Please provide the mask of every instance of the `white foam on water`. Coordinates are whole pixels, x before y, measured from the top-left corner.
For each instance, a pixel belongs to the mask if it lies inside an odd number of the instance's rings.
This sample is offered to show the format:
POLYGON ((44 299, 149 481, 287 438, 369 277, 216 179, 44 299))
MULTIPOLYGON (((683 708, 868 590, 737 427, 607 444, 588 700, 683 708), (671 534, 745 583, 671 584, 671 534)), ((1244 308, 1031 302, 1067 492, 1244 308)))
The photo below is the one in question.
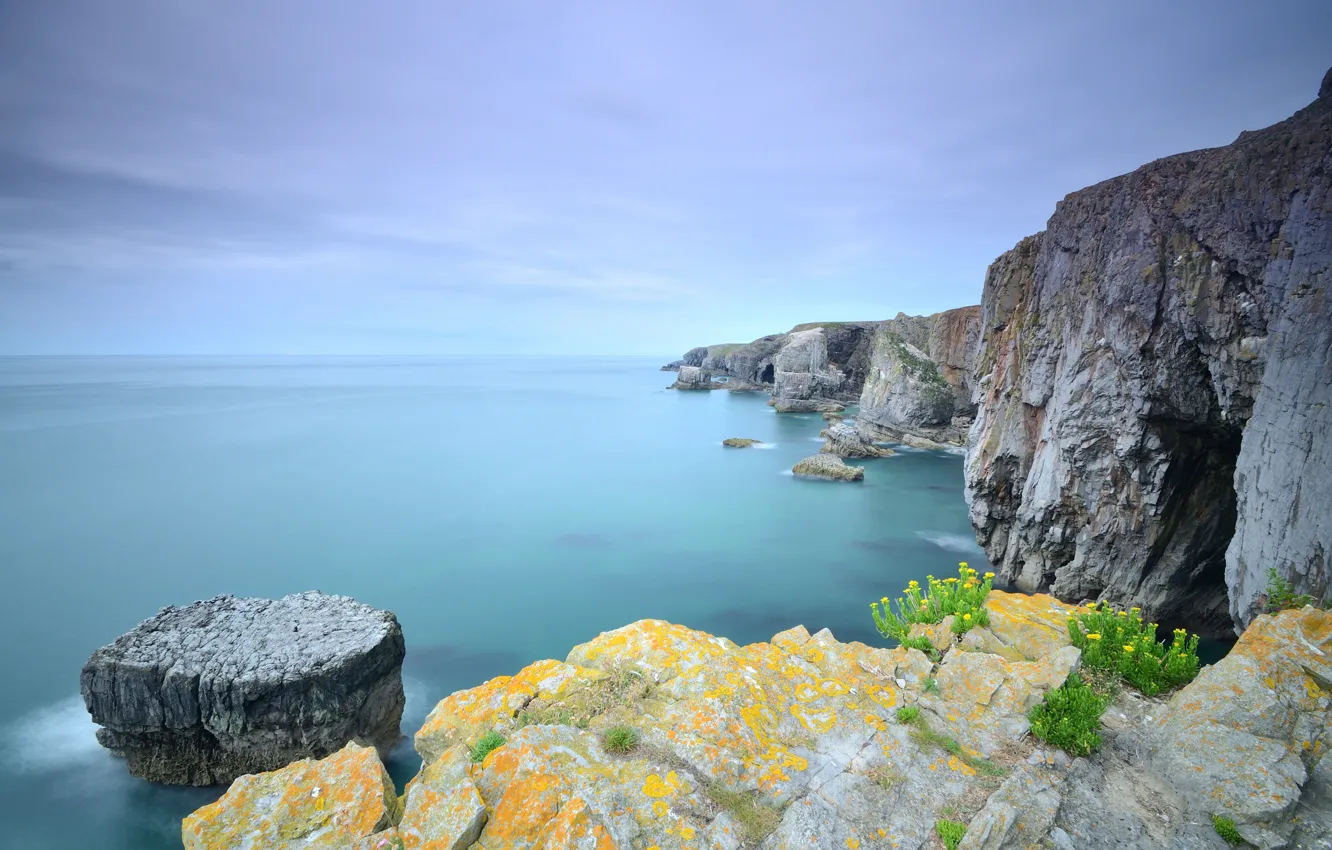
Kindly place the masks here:
POLYGON ((760 443, 753 445, 749 448, 756 449, 774 449, 778 447, 778 444, 772 443, 760 443))
POLYGON ((419 725, 433 708, 437 700, 431 698, 431 689, 427 683, 414 677, 403 676, 403 684, 405 699, 405 706, 403 712, 403 725, 408 726, 413 724, 419 725))
POLYGON ((820 436, 810 437, 809 439, 814 442, 824 442, 825 438, 820 436))
POLYGON ((8 771, 20 773, 49 772, 101 761, 111 762, 114 757, 97 742, 95 735, 97 727, 91 719, 80 696, 73 696, 37 710, 0 727, 0 764, 8 771))
POLYGON ((789 469, 784 469, 779 472, 779 474, 787 476, 794 476, 793 470, 789 469))
POLYGON ((944 446, 942 449, 943 452, 951 454, 965 456, 966 452, 966 448, 961 446, 944 446))
POLYGON ((983 552, 981 548, 970 535, 949 533, 934 531, 916 531, 917 536, 939 547, 949 551, 970 554, 979 554, 983 552))

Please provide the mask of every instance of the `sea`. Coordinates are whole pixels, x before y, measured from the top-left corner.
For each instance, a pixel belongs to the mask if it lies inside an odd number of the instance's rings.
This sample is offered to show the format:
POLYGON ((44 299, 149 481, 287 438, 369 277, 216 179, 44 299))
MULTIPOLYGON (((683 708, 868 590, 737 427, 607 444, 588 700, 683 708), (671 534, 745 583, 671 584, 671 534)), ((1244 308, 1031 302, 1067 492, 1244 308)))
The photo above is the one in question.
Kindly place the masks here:
POLYGON ((418 769, 409 737, 440 698, 545 658, 563 659, 573 646, 641 618, 659 618, 750 644, 797 624, 873 645, 888 645, 874 630, 868 602, 900 592, 908 580, 954 573, 959 561, 986 566, 967 521, 961 454, 900 448, 892 457, 867 460, 861 483, 813 481, 791 476, 791 465, 819 449, 819 414, 776 414, 762 393, 674 392, 662 357, 193 357, 0 358, 0 846, 6 850, 154 850, 181 847, 180 819, 225 789, 161 787, 129 776, 122 761, 100 748, 78 691, 80 669, 93 651, 162 609, 224 594, 273 597, 315 588, 396 612, 406 637, 404 741, 388 765, 400 786, 418 769), (728 436, 761 439, 758 449, 723 449, 728 436))

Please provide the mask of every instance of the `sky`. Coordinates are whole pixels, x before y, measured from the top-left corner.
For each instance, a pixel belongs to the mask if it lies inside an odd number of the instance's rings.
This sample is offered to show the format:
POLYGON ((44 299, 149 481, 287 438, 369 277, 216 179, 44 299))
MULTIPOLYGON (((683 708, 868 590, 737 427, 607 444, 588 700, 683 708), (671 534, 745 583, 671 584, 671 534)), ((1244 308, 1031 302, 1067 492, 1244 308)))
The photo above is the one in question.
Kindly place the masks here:
POLYGON ((1276 123, 1313 100, 1332 59, 1332 4, 1324 0, 1051 2, 648 0, 475 0, 0 0, 0 354, 651 354, 676 356, 694 345, 753 339, 807 321, 882 319, 979 303, 986 265, 1025 236, 1041 229, 1063 195, 1172 153, 1229 143, 1242 131, 1276 123))

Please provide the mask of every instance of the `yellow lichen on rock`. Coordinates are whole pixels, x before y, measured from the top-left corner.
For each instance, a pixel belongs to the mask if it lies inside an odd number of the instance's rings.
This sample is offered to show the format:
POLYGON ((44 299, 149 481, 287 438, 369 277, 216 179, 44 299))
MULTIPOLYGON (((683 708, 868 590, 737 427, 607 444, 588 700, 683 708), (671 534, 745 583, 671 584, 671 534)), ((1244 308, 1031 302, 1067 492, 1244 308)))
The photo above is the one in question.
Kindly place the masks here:
POLYGON ((182 821, 182 839, 186 850, 223 850, 260 847, 270 850, 290 848, 344 848, 394 825, 400 813, 396 791, 374 748, 349 743, 341 751, 321 760, 303 759, 279 770, 237 778, 221 799, 192 813, 182 821))

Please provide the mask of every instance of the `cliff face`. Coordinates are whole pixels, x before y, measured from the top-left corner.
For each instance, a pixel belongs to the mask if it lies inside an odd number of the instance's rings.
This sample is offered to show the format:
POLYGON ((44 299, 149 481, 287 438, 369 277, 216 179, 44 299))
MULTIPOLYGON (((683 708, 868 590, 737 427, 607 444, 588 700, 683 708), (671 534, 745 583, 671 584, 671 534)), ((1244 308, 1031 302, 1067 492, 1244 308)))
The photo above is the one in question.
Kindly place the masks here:
POLYGON ((980 307, 965 307, 926 317, 910 317, 902 315, 879 326, 873 335, 870 357, 871 367, 861 395, 857 427, 864 433, 875 438, 902 439, 910 436, 924 437, 935 442, 961 444, 972 414, 970 395, 980 323, 980 307))
POLYGON ((1219 632, 1252 620, 1271 567, 1315 597, 1328 595, 1332 525, 1332 305, 1328 290, 1332 242, 1332 98, 1326 82, 1320 99, 1285 122, 1242 136, 1230 146, 1173 156, 1066 197, 1042 234, 1026 239, 991 265, 985 280, 975 398, 979 405, 968 443, 967 497, 977 535, 999 575, 1025 590, 1047 589, 1064 598, 1102 597, 1120 605, 1140 604, 1151 618, 1182 621, 1219 632))
POLYGON ((715 375, 727 375, 748 385, 769 386, 775 407, 782 412, 837 410, 844 404, 858 401, 861 407, 857 425, 865 439, 904 440, 961 444, 972 413, 971 386, 979 335, 980 307, 975 305, 928 316, 899 316, 883 322, 827 322, 796 325, 789 333, 767 336, 746 344, 713 345, 689 350, 677 366, 682 376, 675 388, 700 388, 715 375), (701 370, 685 381, 685 370, 693 367, 701 370))

